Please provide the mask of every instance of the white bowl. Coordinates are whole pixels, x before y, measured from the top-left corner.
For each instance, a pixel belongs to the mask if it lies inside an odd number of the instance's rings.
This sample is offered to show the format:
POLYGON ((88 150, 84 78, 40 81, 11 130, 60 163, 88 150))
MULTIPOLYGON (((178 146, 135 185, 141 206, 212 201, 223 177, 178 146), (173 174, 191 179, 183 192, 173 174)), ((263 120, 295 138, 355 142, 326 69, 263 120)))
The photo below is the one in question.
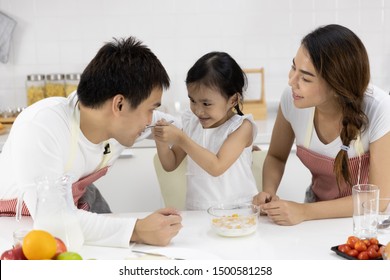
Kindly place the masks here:
POLYGON ((258 218, 260 210, 259 207, 249 203, 242 203, 240 204, 221 204, 210 207, 207 211, 211 217, 211 225, 214 231, 218 234, 222 236, 230 237, 234 237, 243 236, 251 234, 255 232, 257 228, 258 218))

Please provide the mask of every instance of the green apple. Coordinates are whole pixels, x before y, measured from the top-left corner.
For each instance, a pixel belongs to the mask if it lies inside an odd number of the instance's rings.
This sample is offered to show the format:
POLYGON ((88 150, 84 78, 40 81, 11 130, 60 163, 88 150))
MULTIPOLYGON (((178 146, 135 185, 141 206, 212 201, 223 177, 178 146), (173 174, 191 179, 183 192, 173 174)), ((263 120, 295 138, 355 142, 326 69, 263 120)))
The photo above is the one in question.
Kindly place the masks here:
POLYGON ((75 252, 71 252, 67 251, 68 252, 64 252, 57 255, 55 259, 58 260, 82 260, 82 258, 79 254, 75 252))

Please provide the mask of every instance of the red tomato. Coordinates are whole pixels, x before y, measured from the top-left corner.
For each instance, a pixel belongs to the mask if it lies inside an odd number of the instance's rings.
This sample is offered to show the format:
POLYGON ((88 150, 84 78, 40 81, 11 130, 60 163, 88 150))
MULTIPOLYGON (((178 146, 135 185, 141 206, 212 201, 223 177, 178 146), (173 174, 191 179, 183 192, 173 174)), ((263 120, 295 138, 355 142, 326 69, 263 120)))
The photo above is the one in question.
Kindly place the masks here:
POLYGON ((356 241, 354 248, 355 249, 360 252, 366 251, 367 250, 367 246, 366 245, 362 240, 357 240, 359 241, 356 241))
POLYGON ((372 248, 376 251, 380 250, 379 249, 379 246, 376 244, 372 244, 366 249, 369 250, 372 248))
POLYGON ((352 249, 350 250, 346 253, 346 254, 352 257, 357 257, 359 253, 356 249, 352 249))
POLYGON ((363 239, 363 241, 367 247, 368 248, 371 244, 369 239, 363 239))
POLYGON ((369 242, 370 240, 370 244, 374 244, 378 245, 379 243, 377 238, 370 238, 369 242))
POLYGON ((367 252, 369 259, 375 259, 379 257, 380 256, 379 252, 372 247, 371 247, 366 251, 364 252, 367 252))
POLYGON ((351 247, 350 246, 346 244, 343 244, 338 246, 338 250, 341 252, 346 253, 351 250, 351 247))
POLYGON ((363 251, 359 253, 357 257, 359 260, 367 260, 369 259, 369 255, 368 255, 367 251, 363 251))
POLYGON ((359 239, 358 237, 354 236, 349 236, 346 243, 347 244, 352 248, 354 248, 355 244, 359 239))

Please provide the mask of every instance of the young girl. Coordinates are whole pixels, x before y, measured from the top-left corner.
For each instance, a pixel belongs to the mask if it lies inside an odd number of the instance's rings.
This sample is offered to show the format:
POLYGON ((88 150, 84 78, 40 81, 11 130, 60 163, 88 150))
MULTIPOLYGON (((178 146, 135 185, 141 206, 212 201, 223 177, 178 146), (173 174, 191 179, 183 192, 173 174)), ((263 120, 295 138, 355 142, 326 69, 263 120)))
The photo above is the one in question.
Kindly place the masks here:
POLYGON ((257 133, 256 126, 251 115, 243 115, 240 108, 243 97, 243 90, 246 85, 246 77, 242 70, 233 58, 225 52, 211 52, 200 58, 188 72, 186 82, 191 111, 184 113, 182 117, 183 131, 163 120, 159 121, 153 132, 157 147, 158 155, 163 167, 167 171, 173 171, 178 167, 187 154, 188 156, 186 209, 191 210, 197 210, 206 209, 212 205, 220 203, 229 203, 250 202, 257 191, 255 180, 251 170, 252 158, 252 145, 257 133))

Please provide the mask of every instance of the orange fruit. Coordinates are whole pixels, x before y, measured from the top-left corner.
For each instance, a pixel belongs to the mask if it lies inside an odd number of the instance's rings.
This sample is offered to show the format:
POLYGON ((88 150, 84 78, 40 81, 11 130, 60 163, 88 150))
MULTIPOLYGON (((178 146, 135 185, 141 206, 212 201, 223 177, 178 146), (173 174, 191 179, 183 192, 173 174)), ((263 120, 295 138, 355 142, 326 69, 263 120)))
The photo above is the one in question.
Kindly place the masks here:
POLYGON ((52 259, 56 253, 57 247, 57 243, 54 236, 48 232, 43 230, 31 230, 24 238, 23 242, 22 247, 23 252, 27 259, 31 260, 35 260, 52 259))

